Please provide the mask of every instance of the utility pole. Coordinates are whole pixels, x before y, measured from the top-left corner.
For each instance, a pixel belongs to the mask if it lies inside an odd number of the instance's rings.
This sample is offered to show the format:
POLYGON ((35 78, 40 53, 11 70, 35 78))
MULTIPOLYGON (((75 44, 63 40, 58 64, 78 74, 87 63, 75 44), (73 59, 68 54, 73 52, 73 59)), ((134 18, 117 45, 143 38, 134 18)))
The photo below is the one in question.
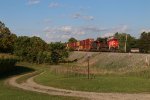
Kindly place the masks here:
POLYGON ((125 45, 124 50, 125 48, 125 54, 127 51, 127 39, 128 37, 126 33, 125 45))
POLYGON ((87 57, 88 67, 87 65, 88 69, 87 67, 88 75, 88 79, 90 79, 90 55, 88 53, 87 57))

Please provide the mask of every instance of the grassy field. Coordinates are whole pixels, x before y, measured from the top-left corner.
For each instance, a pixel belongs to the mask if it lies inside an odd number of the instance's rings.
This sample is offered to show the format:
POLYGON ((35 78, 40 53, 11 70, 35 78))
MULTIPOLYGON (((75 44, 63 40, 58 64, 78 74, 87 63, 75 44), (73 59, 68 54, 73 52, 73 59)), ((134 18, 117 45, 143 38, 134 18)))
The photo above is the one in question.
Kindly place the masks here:
POLYGON ((150 92, 150 66, 145 65, 145 57, 150 57, 150 55, 142 54, 128 54, 112 53, 108 53, 90 52, 91 57, 90 60, 91 61, 90 66, 90 71, 92 79, 88 80, 87 77, 87 64, 86 57, 87 53, 85 52, 76 52, 71 54, 70 59, 78 59, 77 63, 68 64, 52 67, 43 74, 35 78, 35 81, 41 84, 42 84, 55 87, 68 89, 85 91, 106 92, 116 92, 135 93, 146 92, 150 92))
POLYGON ((75 90, 89 91, 98 92, 119 92, 132 93, 149 92, 150 92, 150 72, 144 73, 140 72, 139 75, 139 76, 133 73, 131 73, 128 75, 100 75, 96 76, 93 78, 89 80, 88 80, 86 75, 79 75, 75 77, 70 75, 70 76, 58 74, 57 75, 50 71, 48 71, 43 74, 35 78, 35 81, 41 84, 55 87, 68 89, 75 90), (141 77, 140 75, 141 73, 141 77), (130 75, 131 74, 133 75, 130 75))
MULTIPOLYGON (((41 71, 45 71, 44 73, 40 75, 35 78, 35 81, 41 84, 42 84, 55 87, 68 89, 75 90, 87 91, 102 92, 110 92, 133 93, 150 92, 150 67, 145 64, 145 58, 146 56, 150 57, 149 55, 141 54, 130 54, 132 55, 126 54, 106 53, 92 53, 91 51, 90 66, 91 79, 89 81, 87 78, 87 58, 86 60, 87 53, 85 52, 78 52, 76 53, 72 53, 70 57, 68 58, 71 60, 78 59, 78 61, 73 63, 57 65, 40 65, 25 63, 21 63, 17 64, 17 66, 14 70, 7 73, 3 74, 0 75, 0 98, 3 100, 80 100, 81 98, 68 97, 56 96, 51 96, 44 94, 37 93, 26 91, 9 86, 5 84, 5 80, 9 77, 13 76, 14 75, 19 75, 24 73, 31 72, 36 70, 41 71)), ((22 82, 28 78, 28 76, 19 79, 18 82, 22 82)))
MULTIPOLYGON (((27 63, 21 63, 23 64, 19 64, 14 70, 7 73, 3 74, 0 75, 0 99, 3 100, 81 100, 80 98, 70 97, 56 96, 52 96, 44 94, 31 92, 22 90, 17 88, 12 87, 6 84, 5 85, 5 80, 8 78, 14 76, 12 75, 17 75, 25 73, 31 72, 35 70, 42 69, 40 68, 44 66, 39 66, 37 67, 36 65, 32 65, 27 63)), ((24 81, 25 78, 24 78, 19 81, 24 81)))

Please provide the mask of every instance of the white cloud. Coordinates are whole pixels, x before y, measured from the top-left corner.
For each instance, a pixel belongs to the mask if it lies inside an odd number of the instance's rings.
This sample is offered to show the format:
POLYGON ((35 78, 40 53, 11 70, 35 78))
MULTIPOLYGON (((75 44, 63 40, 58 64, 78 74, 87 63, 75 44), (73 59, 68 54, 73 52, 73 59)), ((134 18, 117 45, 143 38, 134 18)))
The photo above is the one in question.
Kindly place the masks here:
POLYGON ((84 37, 85 35, 88 36, 90 35, 91 36, 95 34, 99 34, 100 32, 104 32, 108 30, 109 29, 103 28, 102 28, 94 26, 84 26, 76 27, 68 25, 64 26, 56 27, 46 27, 44 30, 44 31, 46 35, 47 40, 52 41, 65 41, 72 37, 79 37, 90 38, 88 37, 84 37))
POLYGON ((47 42, 53 42, 64 41, 68 40, 71 36, 72 35, 64 34, 59 34, 51 33, 47 33, 45 34, 46 38, 45 36, 47 42))
POLYGON ((150 29, 143 29, 139 32, 150 32, 150 29))
POLYGON ((50 24, 54 22, 50 19, 44 19, 43 22, 45 24, 50 24))
POLYGON ((28 0, 28 4, 31 5, 39 4, 40 2, 40 0, 28 0))
POLYGON ((112 36, 116 33, 106 33, 101 36, 103 37, 107 37, 112 36))
POLYGON ((114 33, 115 32, 119 32, 124 33, 128 31, 129 29, 127 25, 124 25, 120 26, 113 28, 114 33))
POLYGON ((84 15, 80 13, 76 13, 72 15, 73 20, 74 19, 78 19, 89 20, 94 20, 94 16, 84 15))
POLYGON ((76 27, 68 26, 63 26, 59 27, 56 28, 54 27, 52 28, 46 27, 44 30, 44 32, 54 34, 68 34, 81 35, 85 34, 84 30, 80 28, 76 27))
POLYGON ((49 8, 53 8, 60 7, 60 4, 56 2, 52 2, 49 4, 49 8))
POLYGON ((81 29, 88 31, 92 33, 96 33, 99 32, 97 33, 105 31, 109 30, 105 28, 101 28, 96 26, 85 26, 81 29))
POLYGON ((77 13, 72 16, 74 19, 77 19, 81 17, 81 14, 77 13))
POLYGON ((86 32, 82 29, 78 27, 68 26, 70 25, 66 26, 54 27, 47 27, 44 29, 45 37, 46 35, 46 40, 48 40, 48 42, 53 41, 65 41, 72 37, 81 36, 83 36, 86 32))
POLYGON ((65 35, 65 34, 60 37, 63 39, 69 39, 71 37, 69 35, 65 35))
POLYGON ((87 33, 83 30, 76 30, 76 32, 75 30, 73 34, 79 35, 83 35, 87 33))
POLYGON ((65 25, 67 26, 51 27, 46 27, 44 30, 44 31, 46 35, 47 40, 52 41, 66 41, 71 37, 79 37, 76 39, 82 38, 80 37, 85 38, 92 38, 92 36, 94 36, 93 39, 95 36, 95 38, 100 36, 103 37, 107 37, 112 36, 117 32, 127 32, 128 30, 128 26, 126 25, 110 28, 103 28, 96 26, 84 26, 76 27, 69 25, 65 25), (101 34, 104 33, 106 34, 101 34))
POLYGON ((94 20, 94 17, 92 16, 83 16, 83 19, 88 20, 94 20))
POLYGON ((72 31, 72 27, 70 26, 62 26, 61 28, 60 26, 60 31, 67 33, 71 33, 72 31))
POLYGON ((122 26, 112 27, 114 28, 109 28, 105 30, 107 32, 101 36, 103 37, 107 37, 112 36, 117 32, 121 33, 125 33, 129 31, 129 27, 126 25, 120 25, 122 26))

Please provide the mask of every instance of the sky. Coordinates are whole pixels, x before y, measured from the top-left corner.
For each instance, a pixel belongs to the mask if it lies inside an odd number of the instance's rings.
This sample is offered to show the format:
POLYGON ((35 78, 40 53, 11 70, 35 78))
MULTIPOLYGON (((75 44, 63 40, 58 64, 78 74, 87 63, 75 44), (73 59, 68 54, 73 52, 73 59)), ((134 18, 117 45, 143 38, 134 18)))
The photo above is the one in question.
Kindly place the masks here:
POLYGON ((66 42, 71 36, 79 40, 89 38, 105 37, 110 36, 117 32, 129 33, 133 36, 138 38, 141 32, 146 31, 150 31, 150 0, 0 0, 0 21, 5 22, 6 26, 10 28, 11 31, 19 36, 37 36, 43 39, 48 42, 54 42, 59 41, 66 42))

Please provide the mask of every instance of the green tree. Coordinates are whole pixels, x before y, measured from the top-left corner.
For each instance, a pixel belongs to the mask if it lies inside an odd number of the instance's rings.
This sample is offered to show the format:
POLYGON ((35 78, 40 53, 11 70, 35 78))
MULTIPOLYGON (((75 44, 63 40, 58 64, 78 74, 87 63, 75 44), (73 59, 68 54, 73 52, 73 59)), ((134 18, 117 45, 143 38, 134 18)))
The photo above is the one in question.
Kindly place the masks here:
MULTIPOLYGON (((57 63, 62 62, 64 61, 67 56, 68 58, 68 52, 66 50, 65 44, 64 44, 60 42, 52 43, 48 45, 45 41, 38 37, 34 36, 35 37, 22 36, 18 37, 14 34, 12 34, 8 27, 4 26, 6 25, 0 21, 0 52, 2 52, 13 53, 19 57, 20 57, 21 60, 39 64, 42 63, 57 63)), ((72 38, 70 41, 74 41, 76 40, 72 38)))
POLYGON ((37 57, 37 62, 38 64, 45 63, 51 63, 51 52, 46 51, 42 52, 40 52, 42 51, 38 52, 37 57))
POLYGON ((25 60, 30 62, 34 62, 38 63, 39 62, 39 58, 42 62, 41 58, 38 57, 42 57, 40 55, 44 56, 43 55, 42 53, 48 48, 47 45, 48 47, 47 43, 40 38, 39 37, 35 37, 35 36, 30 38, 26 36, 20 36, 22 37, 18 37, 16 42, 15 44, 15 48, 14 52, 17 56, 21 57, 22 60, 25 60))
POLYGON ((107 43, 107 38, 106 38, 99 37, 95 40, 98 41, 101 43, 105 43, 103 44, 107 43))
POLYGON ((70 43, 77 42, 77 39, 76 39, 72 37, 73 38, 71 38, 67 41, 70 43))
POLYGON ((143 32, 143 34, 142 32, 139 40, 139 46, 140 44, 139 48, 140 46, 140 51, 144 53, 146 53, 150 52, 150 32, 143 32))
POLYGON ((0 44, 1 42, 0 47, 0 52, 9 53, 13 53, 14 48, 14 44, 17 38, 18 37, 14 34, 9 34, 11 35, 6 35, 1 38, 0 39, 0 44))
POLYGON ((28 59, 25 59, 28 57, 26 56, 30 54, 28 53, 30 48, 30 38, 26 36, 21 36, 19 37, 18 37, 15 43, 14 50, 14 54, 20 57, 21 60, 27 60, 28 62, 28 59))
POLYGON ((137 42, 137 39, 136 39, 132 36, 130 34, 124 33, 118 33, 118 32, 114 35, 119 41, 119 48, 121 52, 124 52, 125 43, 126 41, 127 51, 128 52, 130 52, 131 48, 136 47, 138 47, 138 45, 133 44, 137 42), (126 35, 127 37, 127 42, 126 39, 126 35))
POLYGON ((6 25, 0 21, 0 52, 8 53, 12 53, 14 49, 14 44, 17 38, 17 36, 16 35, 11 33, 8 27, 4 26, 6 25))
POLYGON ((4 36, 5 35, 10 35, 11 33, 8 27, 4 26, 6 25, 0 21, 0 37, 4 36))
POLYGON ((64 44, 60 42, 55 42, 57 43, 53 43, 49 44, 50 49, 51 53, 51 59, 52 63, 58 64, 59 62, 63 62, 65 59, 66 58, 68 57, 68 50, 67 52, 66 48, 64 44))

